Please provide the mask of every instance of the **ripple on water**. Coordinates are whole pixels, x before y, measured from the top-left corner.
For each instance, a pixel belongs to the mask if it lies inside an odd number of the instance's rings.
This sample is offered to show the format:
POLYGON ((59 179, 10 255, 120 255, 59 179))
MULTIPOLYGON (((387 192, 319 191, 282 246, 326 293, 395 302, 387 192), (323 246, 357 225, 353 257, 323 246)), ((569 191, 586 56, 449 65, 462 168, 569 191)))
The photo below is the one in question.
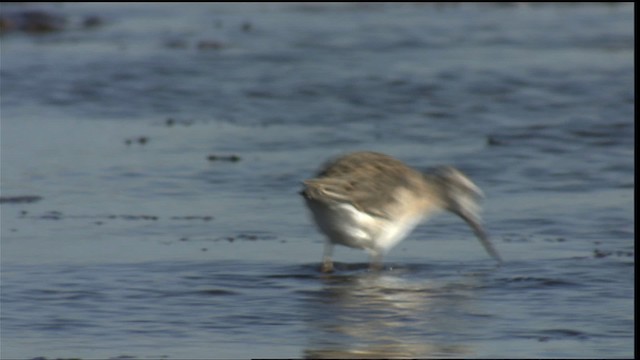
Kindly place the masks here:
POLYGON ((541 289, 553 287, 573 287, 580 286, 579 283, 566 280, 562 279, 548 278, 529 276, 513 276, 515 277, 504 278, 496 280, 504 286, 509 287, 524 288, 537 289, 541 289))

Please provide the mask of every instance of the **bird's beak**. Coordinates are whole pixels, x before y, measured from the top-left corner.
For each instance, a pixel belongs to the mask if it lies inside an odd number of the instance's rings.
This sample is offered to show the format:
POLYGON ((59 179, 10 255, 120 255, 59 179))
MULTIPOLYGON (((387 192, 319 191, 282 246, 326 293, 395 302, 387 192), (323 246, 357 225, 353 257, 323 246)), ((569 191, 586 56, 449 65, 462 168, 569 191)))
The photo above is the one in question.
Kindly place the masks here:
POLYGON ((499 264, 502 263, 502 260, 496 249, 494 247, 481 224, 480 219, 476 214, 470 213, 466 211, 456 211, 455 213, 463 219, 472 229, 474 233, 478 238, 481 243, 489 255, 496 260, 499 264))

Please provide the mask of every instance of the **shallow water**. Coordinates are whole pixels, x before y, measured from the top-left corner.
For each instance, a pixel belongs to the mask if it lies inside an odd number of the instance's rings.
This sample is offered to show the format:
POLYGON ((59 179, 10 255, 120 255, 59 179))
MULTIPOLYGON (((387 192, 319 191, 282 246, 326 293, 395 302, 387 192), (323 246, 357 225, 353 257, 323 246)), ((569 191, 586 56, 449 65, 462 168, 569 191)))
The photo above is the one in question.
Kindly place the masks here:
POLYGON ((1 39, 1 305, 2 358, 67 357, 93 358, 404 357, 632 357, 634 346, 634 171, 633 4, 532 5, 238 4, 114 4, 2 5, 2 13, 38 7, 67 17, 65 29, 45 34, 6 32, 1 39), (387 152, 419 168, 449 163, 465 171, 485 192, 484 215, 486 226, 506 263, 497 268, 459 218, 443 214, 422 225, 387 255, 383 272, 369 273, 364 252, 336 248, 337 271, 329 276, 318 273, 323 238, 313 226, 298 194, 300 184, 330 155, 363 149, 387 152), (97 15, 102 21, 94 28, 78 26, 85 17, 97 15))

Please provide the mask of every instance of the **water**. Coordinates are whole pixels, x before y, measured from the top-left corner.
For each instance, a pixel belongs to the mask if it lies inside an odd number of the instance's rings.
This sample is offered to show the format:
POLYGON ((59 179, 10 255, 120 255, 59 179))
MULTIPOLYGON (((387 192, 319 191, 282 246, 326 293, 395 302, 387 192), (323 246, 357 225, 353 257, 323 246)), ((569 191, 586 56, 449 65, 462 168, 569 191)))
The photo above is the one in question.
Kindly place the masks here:
POLYGON ((632 357, 634 346, 634 55, 633 4, 456 5, 410 4, 70 4, 2 5, 2 14, 38 7, 67 18, 63 30, 42 34, 8 31, 1 37, 1 271, 1 358, 161 358, 336 357, 632 357), (419 168, 449 163, 465 171, 485 192, 484 223, 506 263, 497 268, 462 221, 448 214, 435 217, 390 252, 381 273, 367 272, 366 253, 337 247, 335 274, 318 273, 324 239, 313 227, 299 195, 299 185, 329 156, 362 148, 389 153, 419 168), (90 16, 99 16, 98 26, 81 25, 90 16), (208 161, 208 156, 238 156, 208 161))

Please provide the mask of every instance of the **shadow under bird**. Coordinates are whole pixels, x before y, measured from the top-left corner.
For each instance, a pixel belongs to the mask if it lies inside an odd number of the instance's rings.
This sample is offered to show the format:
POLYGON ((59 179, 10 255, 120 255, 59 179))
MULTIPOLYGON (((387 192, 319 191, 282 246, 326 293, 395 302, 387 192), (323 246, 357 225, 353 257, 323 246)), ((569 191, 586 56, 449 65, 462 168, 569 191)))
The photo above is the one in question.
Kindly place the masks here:
POLYGON ((435 213, 446 210, 458 215, 469 225, 489 255, 500 263, 501 258, 489 239, 481 224, 478 201, 483 196, 482 192, 469 178, 453 167, 442 166, 425 173, 419 171, 388 155, 374 152, 354 152, 334 159, 322 166, 315 178, 303 181, 304 188, 301 192, 317 226, 327 237, 321 271, 333 272, 332 253, 335 244, 367 250, 371 256, 370 268, 377 269, 381 268, 382 257, 413 230, 419 224, 435 213))

